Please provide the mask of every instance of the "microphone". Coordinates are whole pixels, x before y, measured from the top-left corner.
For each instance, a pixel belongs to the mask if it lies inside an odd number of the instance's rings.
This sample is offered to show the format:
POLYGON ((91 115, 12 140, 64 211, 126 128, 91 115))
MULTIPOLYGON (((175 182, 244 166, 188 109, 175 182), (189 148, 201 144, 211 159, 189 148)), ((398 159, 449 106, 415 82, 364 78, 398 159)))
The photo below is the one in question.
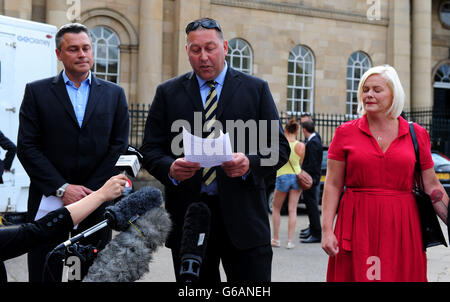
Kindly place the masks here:
POLYGON ((141 215, 153 208, 160 207, 162 203, 162 195, 159 189, 152 187, 143 187, 143 188, 125 197, 112 206, 106 207, 105 220, 58 245, 52 252, 67 247, 96 232, 102 229, 108 225, 115 230, 122 231, 126 230, 130 226, 130 222, 134 221, 141 215))
POLYGON ((139 190, 125 197, 112 206, 106 207, 105 217, 108 221, 108 225, 115 230, 120 231, 125 231, 130 225, 130 221, 133 222, 141 215, 153 208, 160 207, 162 204, 162 195, 160 190, 154 187, 144 187, 139 190))
POLYGON ((168 214, 164 208, 161 207, 152 209, 136 220, 135 224, 131 227, 115 236, 98 255, 90 267, 86 276, 82 282, 132 282, 140 279, 143 275, 149 271, 149 263, 153 258, 152 254, 156 251, 158 247, 163 245, 171 228, 171 222, 168 214))
POLYGON ((131 176, 136 177, 140 169, 140 164, 143 160, 143 156, 138 149, 130 145, 129 145, 124 155, 121 155, 115 165, 119 170, 126 173, 131 176))
POLYGON ((199 279, 200 269, 206 250, 210 229, 211 212, 206 204, 202 202, 194 202, 188 208, 184 220, 180 251, 181 260, 180 271, 180 278, 183 283, 196 283, 199 279))

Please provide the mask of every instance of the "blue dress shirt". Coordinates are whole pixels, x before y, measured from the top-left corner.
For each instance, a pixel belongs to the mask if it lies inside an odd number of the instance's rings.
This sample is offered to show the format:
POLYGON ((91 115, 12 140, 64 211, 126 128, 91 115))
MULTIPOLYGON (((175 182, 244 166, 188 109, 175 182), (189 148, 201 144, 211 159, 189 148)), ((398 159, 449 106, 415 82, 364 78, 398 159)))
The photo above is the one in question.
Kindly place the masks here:
POLYGON ((64 80, 65 86, 74 109, 77 120, 80 127, 81 128, 83 121, 86 108, 89 96, 91 83, 91 70, 88 76, 81 84, 79 88, 75 87, 74 83, 68 78, 64 70, 62 74, 64 80))

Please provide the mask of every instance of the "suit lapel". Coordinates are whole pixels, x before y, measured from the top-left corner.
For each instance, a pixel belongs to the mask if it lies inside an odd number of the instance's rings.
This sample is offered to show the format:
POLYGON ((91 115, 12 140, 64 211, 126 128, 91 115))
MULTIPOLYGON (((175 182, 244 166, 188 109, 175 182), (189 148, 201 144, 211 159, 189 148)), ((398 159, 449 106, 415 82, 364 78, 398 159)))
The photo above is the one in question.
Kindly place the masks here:
POLYGON ((91 117, 97 104, 100 102, 101 97, 103 93, 101 82, 97 80, 95 76, 91 72, 91 84, 88 101, 86 107, 85 114, 83 120, 82 126, 81 128, 85 127, 85 126, 91 117))
POLYGON ((220 118, 224 111, 227 106, 229 106, 235 93, 238 89, 241 83, 241 78, 240 80, 239 74, 230 67, 229 67, 225 78, 223 87, 220 96, 216 113, 216 119, 220 119, 220 118))
POLYGON ((51 88, 55 94, 58 100, 67 112, 73 121, 75 123, 78 125, 77 119, 75 115, 74 109, 67 92, 62 74, 63 70, 59 75, 55 77, 52 83, 53 84, 51 88))
POLYGON ((198 82, 193 72, 187 74, 182 84, 183 84, 184 87, 194 108, 194 111, 198 112, 198 111, 202 112, 203 110, 203 104, 201 98, 198 82))

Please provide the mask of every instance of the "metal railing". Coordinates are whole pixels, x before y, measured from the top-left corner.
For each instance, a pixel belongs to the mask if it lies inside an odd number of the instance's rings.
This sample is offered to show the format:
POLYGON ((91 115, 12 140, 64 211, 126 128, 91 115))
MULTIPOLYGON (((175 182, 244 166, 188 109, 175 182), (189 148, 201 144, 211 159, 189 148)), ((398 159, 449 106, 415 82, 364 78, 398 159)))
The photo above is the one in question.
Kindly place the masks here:
MULTIPOLYGON (((432 149, 440 151, 447 155, 450 155, 450 112, 437 112, 430 109, 422 109, 418 110, 410 111, 404 113, 407 120, 416 122, 428 130, 430 136, 432 149)), ((329 146, 333 137, 335 129, 343 123, 358 118, 354 115, 327 113, 312 113, 311 117, 315 124, 316 131, 321 135, 323 146, 329 146)), ((139 148, 142 144, 146 121, 150 107, 150 104, 129 104, 130 122, 130 136, 129 138, 130 144, 139 148)), ((280 112, 280 120, 284 126, 291 118, 295 118, 300 123, 301 114, 288 114, 285 112, 280 112)), ((304 140, 301 130, 298 139, 304 140)))

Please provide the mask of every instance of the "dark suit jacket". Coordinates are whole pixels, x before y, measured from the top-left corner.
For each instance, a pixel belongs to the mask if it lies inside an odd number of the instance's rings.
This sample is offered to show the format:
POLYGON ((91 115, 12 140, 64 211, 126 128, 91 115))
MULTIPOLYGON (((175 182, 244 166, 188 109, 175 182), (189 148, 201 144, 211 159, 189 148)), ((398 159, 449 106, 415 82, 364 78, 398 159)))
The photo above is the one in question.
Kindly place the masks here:
POLYGON ((7 151, 5 155, 5 156, 4 160, 0 160, 0 183, 2 183, 2 175, 5 169, 6 170, 10 170, 12 163, 16 153, 16 147, 12 141, 10 141, 0 130, 0 147, 5 150, 7 151))
POLYGON ((3 283, 7 281, 6 272, 4 268, 3 261, 9 259, 19 256, 45 244, 58 243, 66 239, 64 235, 73 228, 73 222, 70 213, 65 206, 48 214, 37 221, 20 225, 7 226, 0 228, 0 283, 3 283))
MULTIPOLYGON (((229 134, 234 152, 243 152, 249 159, 251 172, 244 181, 241 177, 229 178, 219 166, 216 170, 216 178, 224 221, 230 239, 237 248, 246 249, 270 243, 270 229, 264 181, 264 177, 281 167, 288 159, 290 150, 289 145, 284 136, 278 114, 267 83, 259 79, 228 68, 216 113, 216 120, 220 121, 227 132, 226 121, 244 120, 243 121, 275 121, 276 127, 271 136, 264 136, 268 141, 278 145, 279 156, 272 166, 261 165, 261 149, 250 151, 248 132, 245 138, 245 146, 237 146, 237 129, 229 134)), ((177 247, 180 241, 184 215, 188 205, 199 200, 201 185, 201 169, 191 178, 175 186, 168 177, 170 166, 175 159, 184 155, 176 155, 171 145, 173 141, 183 131, 179 128, 171 130, 173 123, 178 120, 185 120, 194 131, 194 112, 202 112, 203 107, 198 82, 194 73, 190 72, 161 84, 157 89, 146 123, 144 141, 141 150, 144 155, 143 166, 155 177, 165 185, 165 207, 171 216, 174 226, 167 242, 168 247, 177 247)), ((202 121, 196 121, 198 127, 203 127, 202 121)), ((257 134, 253 133, 252 138, 258 138, 257 134)))
POLYGON ((320 136, 316 133, 317 134, 306 143, 305 153, 305 157, 302 165, 302 169, 303 169, 310 174, 313 180, 313 185, 317 185, 320 181, 321 171, 321 165, 323 153, 323 147, 320 136))
POLYGON ((42 195, 54 195, 57 189, 65 183, 83 185, 93 190, 97 190, 108 179, 119 172, 114 166, 120 154, 124 153, 128 145, 129 123, 127 103, 123 89, 119 86, 92 76, 90 92, 82 127, 80 128, 76 119, 75 113, 66 89, 62 73, 54 77, 33 82, 26 85, 19 116, 18 149, 18 157, 30 178, 31 182, 29 191, 28 208, 29 219, 32 221, 38 209, 42 195))

